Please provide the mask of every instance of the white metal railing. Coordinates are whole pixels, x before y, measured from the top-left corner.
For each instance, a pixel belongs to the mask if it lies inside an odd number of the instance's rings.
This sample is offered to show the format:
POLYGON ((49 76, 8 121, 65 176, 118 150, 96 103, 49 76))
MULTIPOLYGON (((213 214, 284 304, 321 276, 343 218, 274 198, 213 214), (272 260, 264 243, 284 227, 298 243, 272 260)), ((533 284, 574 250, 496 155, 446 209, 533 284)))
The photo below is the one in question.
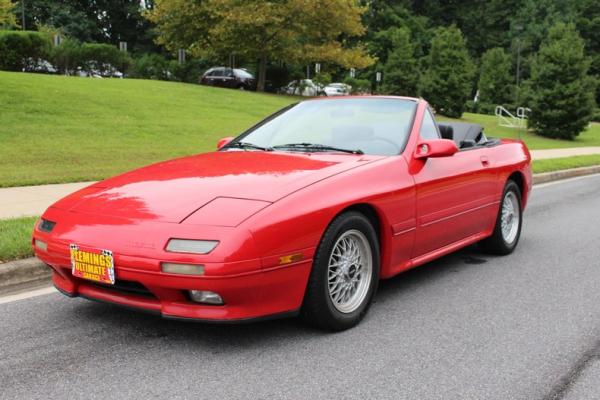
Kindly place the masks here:
POLYGON ((531 109, 524 107, 518 107, 516 112, 516 116, 511 113, 505 108, 499 105, 495 109, 495 114, 498 118, 498 124, 501 126, 513 128, 524 128, 526 125, 527 113, 531 112, 531 109))

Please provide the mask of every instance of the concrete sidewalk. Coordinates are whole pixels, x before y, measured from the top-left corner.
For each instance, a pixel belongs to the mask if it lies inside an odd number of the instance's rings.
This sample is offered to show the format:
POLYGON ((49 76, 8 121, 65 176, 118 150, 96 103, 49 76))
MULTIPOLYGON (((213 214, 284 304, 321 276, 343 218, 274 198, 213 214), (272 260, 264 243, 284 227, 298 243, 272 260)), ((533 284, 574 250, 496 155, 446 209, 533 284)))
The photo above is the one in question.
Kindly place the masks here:
MULTIPOLYGON (((93 182, 58 184, 7 188, 0 188, 0 219, 11 218, 25 216, 33 216, 40 215, 51 204, 70 193, 80 189, 93 183, 93 182)), ((567 157, 581 155, 600 154, 600 147, 580 147, 576 148, 555 149, 541 150, 531 150, 533 160, 567 157)))
POLYGON ((19 187, 5 188, 0 188, 0 219, 27 216, 36 216, 42 214, 48 206, 70 193, 89 185, 94 182, 81 182, 79 183, 57 184, 19 187))
POLYGON ((561 158, 574 156, 589 155, 600 154, 600 147, 576 147, 574 148, 553 149, 539 150, 531 150, 530 152, 533 160, 537 160, 557 158, 561 158))

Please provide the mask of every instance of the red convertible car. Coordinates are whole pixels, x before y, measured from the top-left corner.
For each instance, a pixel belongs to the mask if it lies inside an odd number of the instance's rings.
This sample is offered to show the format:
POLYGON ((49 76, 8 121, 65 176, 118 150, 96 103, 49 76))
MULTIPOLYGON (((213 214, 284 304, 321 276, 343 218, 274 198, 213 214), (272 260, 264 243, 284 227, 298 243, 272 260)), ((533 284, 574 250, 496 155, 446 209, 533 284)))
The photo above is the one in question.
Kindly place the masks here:
POLYGON ((54 286, 65 295, 102 301, 156 313, 164 317, 203 321, 236 322, 299 314, 318 327, 337 331, 354 326, 365 316, 380 281, 476 242, 486 251, 501 255, 511 253, 519 241, 523 212, 532 185, 530 155, 525 145, 518 141, 489 139, 478 125, 437 123, 427 103, 423 99, 373 96, 307 100, 290 106, 260 122, 236 138, 221 139, 217 151, 154 164, 94 184, 64 198, 47 209, 34 229, 32 244, 37 256, 52 268, 54 286))

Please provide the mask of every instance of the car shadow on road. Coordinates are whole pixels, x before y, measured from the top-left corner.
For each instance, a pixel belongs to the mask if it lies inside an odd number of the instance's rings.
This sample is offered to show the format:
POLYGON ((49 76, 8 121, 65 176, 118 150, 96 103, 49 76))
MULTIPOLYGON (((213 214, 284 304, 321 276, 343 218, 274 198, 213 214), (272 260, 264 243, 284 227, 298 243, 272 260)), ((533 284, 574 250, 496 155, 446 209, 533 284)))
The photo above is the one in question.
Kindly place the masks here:
MULTIPOLYGON (((266 343, 274 344, 283 339, 288 343, 295 341, 302 342, 313 340, 330 340, 332 334, 315 329, 303 323, 302 318, 292 318, 244 324, 214 324, 169 320, 108 304, 80 300, 72 309, 80 323, 92 330, 100 322, 114 336, 120 336, 120 342, 135 345, 157 341, 165 342, 172 346, 178 343, 187 346, 191 344, 198 348, 206 347, 212 352, 221 352, 238 351, 242 348, 260 347, 266 343)), ((381 282, 375 303, 370 311, 370 317, 378 313, 378 304, 390 302, 401 302, 403 293, 417 290, 470 268, 481 267, 489 257, 481 254, 476 247, 470 247, 381 282)), ((335 335, 352 335, 355 330, 368 330, 369 317, 358 327, 335 335)))

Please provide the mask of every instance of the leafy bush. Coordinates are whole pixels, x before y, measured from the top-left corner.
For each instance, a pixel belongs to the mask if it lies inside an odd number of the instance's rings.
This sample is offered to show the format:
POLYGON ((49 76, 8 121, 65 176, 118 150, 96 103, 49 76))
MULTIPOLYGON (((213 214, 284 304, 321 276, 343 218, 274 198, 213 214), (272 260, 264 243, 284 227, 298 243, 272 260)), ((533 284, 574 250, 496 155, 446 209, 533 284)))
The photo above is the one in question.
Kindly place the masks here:
POLYGON ((69 74, 76 70, 82 64, 81 59, 81 46, 77 41, 69 39, 64 39, 59 46, 52 48, 50 55, 50 60, 60 73, 65 74, 69 74))
POLYGON ((192 59, 190 60, 186 60, 183 64, 179 64, 177 60, 170 61, 168 65, 168 70, 170 74, 169 78, 177 81, 191 83, 198 83, 201 76, 210 66, 210 62, 199 59, 192 59))
POLYGON ((51 42, 49 37, 42 33, 30 31, 0 31, 0 69, 14 71, 21 71, 33 67, 41 59, 47 60, 51 46, 51 42))
POLYGON ((325 72, 321 72, 317 74, 312 79, 315 84, 323 86, 323 87, 328 85, 332 82, 332 78, 330 74, 325 72))
POLYGON ((96 71, 103 72, 118 69, 123 72, 127 69, 131 62, 129 57, 126 53, 122 52, 115 46, 107 44, 91 43, 85 43, 80 46, 79 55, 82 68, 89 72, 96 71))
POLYGON ((152 53, 153 54, 145 54, 133 61, 129 76, 134 78, 149 79, 168 80, 171 74, 169 70, 170 69, 169 62, 166 58, 160 55, 152 53))
POLYGON ((530 107, 532 111, 528 121, 530 127, 538 134, 547 137, 572 140, 582 132, 591 120, 594 109, 594 96, 595 90, 593 82, 588 76, 590 61, 585 55, 583 41, 572 24, 558 23, 550 29, 548 36, 541 46, 538 54, 532 66, 531 75, 532 98, 530 107))
POLYGON ((366 79, 361 79, 348 77, 344 79, 344 83, 345 83, 351 86, 351 94, 367 94, 371 92, 371 82, 366 79))

